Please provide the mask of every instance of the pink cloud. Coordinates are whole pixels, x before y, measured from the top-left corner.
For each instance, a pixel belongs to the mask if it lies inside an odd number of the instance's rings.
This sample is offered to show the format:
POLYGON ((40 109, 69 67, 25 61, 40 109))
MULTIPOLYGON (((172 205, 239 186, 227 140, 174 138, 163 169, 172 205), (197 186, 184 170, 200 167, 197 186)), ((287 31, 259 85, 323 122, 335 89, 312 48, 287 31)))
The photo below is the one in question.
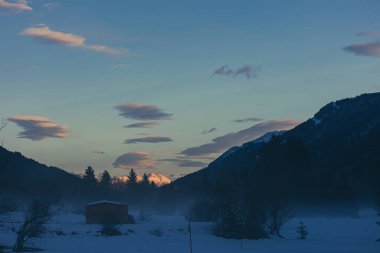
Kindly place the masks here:
POLYGON ((19 138, 25 138, 30 139, 35 141, 39 141, 48 138, 67 138, 69 131, 68 127, 63 125, 59 125, 47 118, 38 116, 12 116, 7 120, 15 123, 24 130, 19 133, 19 138))
POLYGON ((358 55, 380 57, 380 42, 372 42, 370 43, 360 44, 356 44, 348 46, 342 49, 344 50, 351 53, 358 55))
POLYGON ((9 2, 4 0, 0 0, 0 8, 3 8, 18 12, 27 11, 32 11, 33 9, 28 5, 28 1, 24 0, 14 1, 16 2, 9 2))
POLYGON ((86 43, 86 39, 82 36, 69 33, 65 33, 57 31, 52 30, 47 26, 45 25, 40 27, 31 27, 26 29, 20 33, 21 35, 35 38, 42 41, 42 42, 62 45, 72 47, 79 47, 88 50, 103 53, 110 55, 123 55, 128 52, 124 49, 117 49, 113 48, 103 45, 91 45, 86 43))

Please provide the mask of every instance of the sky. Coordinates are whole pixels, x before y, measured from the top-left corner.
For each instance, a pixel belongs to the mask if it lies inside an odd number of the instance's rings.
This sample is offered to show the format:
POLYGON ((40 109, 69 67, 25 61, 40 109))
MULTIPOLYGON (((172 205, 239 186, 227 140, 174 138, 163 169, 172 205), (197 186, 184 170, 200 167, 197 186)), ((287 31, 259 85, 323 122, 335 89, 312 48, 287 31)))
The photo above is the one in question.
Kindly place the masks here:
POLYGON ((132 1, 110 0, 106 1, 74 0, 57 1, 43 0, 0 0, 0 118, 9 123, 0 133, 4 148, 16 151, 43 163, 61 168, 74 173, 81 173, 90 165, 99 173, 106 169, 113 175, 126 175, 131 167, 141 173, 154 172, 177 178, 202 168, 229 148, 257 138, 269 131, 290 129, 309 118, 328 102, 365 93, 380 92, 379 70, 380 66, 380 0, 351 0, 229 1, 196 0, 192 1, 132 1))

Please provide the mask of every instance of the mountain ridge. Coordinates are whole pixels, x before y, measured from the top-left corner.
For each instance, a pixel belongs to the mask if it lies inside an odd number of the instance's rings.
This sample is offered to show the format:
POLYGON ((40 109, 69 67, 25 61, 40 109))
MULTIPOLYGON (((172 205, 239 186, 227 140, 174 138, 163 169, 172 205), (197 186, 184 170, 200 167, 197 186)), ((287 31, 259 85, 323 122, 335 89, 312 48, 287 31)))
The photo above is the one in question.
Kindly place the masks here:
MULTIPOLYGON (((228 175, 232 181, 242 175, 245 170, 253 177, 259 177, 264 174, 265 168, 269 169, 275 166, 289 170, 285 165, 295 163, 298 167, 297 152, 287 157, 280 153, 286 153, 286 142, 294 141, 288 148, 300 148, 299 152, 304 152, 308 163, 308 178, 302 179, 311 181, 321 188, 323 184, 327 182, 323 177, 346 181, 338 184, 347 184, 355 193, 356 197, 360 199, 373 190, 376 185, 374 178, 380 175, 380 152, 380 93, 370 93, 331 102, 321 108, 314 116, 293 128, 277 136, 268 142, 255 142, 255 140, 246 143, 239 147, 234 147, 223 154, 205 168, 178 179, 173 182, 177 189, 187 190, 193 185, 201 185, 206 178, 210 184, 215 185, 220 181, 221 175, 228 175), (282 160, 284 164, 275 163, 282 160), (289 163, 289 157, 293 157, 289 163)), ((313 190, 323 192, 322 188, 313 190)))

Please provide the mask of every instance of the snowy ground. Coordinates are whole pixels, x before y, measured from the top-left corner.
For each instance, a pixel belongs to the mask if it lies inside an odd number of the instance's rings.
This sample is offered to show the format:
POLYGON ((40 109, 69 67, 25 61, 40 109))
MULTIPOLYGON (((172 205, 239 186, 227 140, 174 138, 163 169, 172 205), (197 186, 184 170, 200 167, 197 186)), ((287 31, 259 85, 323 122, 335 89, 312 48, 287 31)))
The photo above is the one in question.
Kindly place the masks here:
MULTIPOLYGON (((242 247, 240 240, 229 240, 213 236, 210 232, 213 224, 205 223, 192 223, 193 253, 199 253, 246 252, 265 253, 279 252, 284 253, 341 253, 380 253, 380 242, 375 242, 375 239, 380 237, 380 228, 375 225, 376 218, 374 212, 367 212, 359 218, 302 218, 309 231, 309 236, 307 240, 298 240, 296 230, 299 220, 295 218, 287 223, 283 230, 283 234, 286 239, 244 240, 242 247)), ((156 253, 183 252, 189 252, 189 238, 187 230, 187 223, 183 216, 153 216, 152 221, 129 225, 119 226, 120 231, 125 235, 110 237, 99 236, 98 232, 100 229, 100 225, 84 225, 84 216, 71 213, 63 213, 53 219, 49 227, 51 232, 38 240, 37 245, 46 251, 54 253, 89 252, 93 253, 102 252, 112 253, 127 252, 152 252, 156 253), (65 235, 58 235, 56 231, 61 231, 65 235)), ((20 225, 21 213, 14 213, 1 217, 4 226, 0 227, 0 244, 10 247, 14 243, 16 236, 15 232, 20 225)))

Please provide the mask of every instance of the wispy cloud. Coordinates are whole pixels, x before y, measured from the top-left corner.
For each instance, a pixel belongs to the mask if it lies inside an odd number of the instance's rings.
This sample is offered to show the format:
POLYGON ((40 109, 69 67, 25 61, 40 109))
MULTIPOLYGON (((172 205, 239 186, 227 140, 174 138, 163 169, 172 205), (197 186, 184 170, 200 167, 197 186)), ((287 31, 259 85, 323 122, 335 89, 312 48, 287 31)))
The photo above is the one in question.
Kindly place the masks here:
POLYGON ((102 155, 106 154, 105 153, 104 151, 96 150, 94 151, 92 151, 92 153, 102 155))
POLYGON ((224 65, 220 67, 215 70, 214 69, 213 75, 226 75, 226 76, 230 75, 234 73, 234 71, 229 68, 228 65, 224 65))
POLYGON ((132 66, 131 64, 122 63, 114 65, 115 68, 117 68, 125 70, 129 70, 132 66))
POLYGON ((49 9, 47 10, 52 10, 57 8, 61 5, 59 3, 51 2, 47 2, 49 3, 45 3, 41 6, 44 8, 49 9))
POLYGON ((142 137, 144 138, 139 138, 129 139, 125 140, 125 144, 145 143, 158 143, 169 142, 173 142, 173 140, 171 138, 167 137, 142 137))
POLYGON ((212 129, 202 131, 201 133, 203 134, 207 134, 217 131, 217 128, 210 128, 212 129))
POLYGON ((213 75, 233 76, 236 77, 242 75, 246 76, 247 80, 251 79, 252 77, 257 78, 258 76, 259 71, 260 73, 261 67, 260 66, 254 67, 250 65, 245 65, 241 67, 240 67, 236 70, 232 70, 228 65, 224 65, 220 67, 213 71, 213 75))
POLYGON ((179 167, 205 167, 209 164, 203 162, 197 161, 184 161, 179 164, 179 167))
POLYGON ((261 69, 261 67, 260 66, 256 67, 254 67, 250 65, 245 65, 239 68, 235 71, 234 76, 245 75, 248 80, 252 77, 257 78, 258 76, 258 74, 261 69))
POLYGON ((65 33, 57 31, 51 30, 48 26, 44 25, 43 26, 31 27, 26 29, 20 33, 21 35, 35 38, 45 43, 58 44, 63 46, 72 47, 76 47, 81 48, 92 51, 103 53, 110 55, 122 55, 126 53, 126 50, 122 49, 117 49, 102 45, 94 45, 86 43, 86 39, 82 36, 69 33, 65 33))
POLYGON ((38 116, 13 116, 8 118, 8 121, 14 122, 20 127, 25 129, 18 134, 19 138, 25 138, 30 139, 35 141, 39 141, 48 138, 65 138, 68 136, 69 130, 65 125, 59 125, 47 118, 42 117, 38 116))
POLYGON ((34 10, 28 5, 28 1, 25 0, 13 1, 0 0, 0 8, 4 8, 9 10, 12 11, 17 12, 30 11, 34 10))
POLYGON ((371 43, 358 44, 354 44, 343 48, 343 50, 354 54, 357 55, 367 56, 380 57, 380 42, 369 42, 371 43))
POLYGON ((166 120, 171 119, 171 118, 173 114, 170 114, 165 112, 161 109, 154 105, 132 104, 121 104, 123 105, 118 105, 114 107, 119 111, 119 115, 125 118, 127 118, 137 120, 166 120))
POLYGON ((284 120, 280 121, 274 120, 257 124, 249 128, 241 130, 237 132, 233 132, 213 139, 211 143, 208 143, 200 146, 194 147, 189 148, 182 151, 181 154, 188 156, 199 156, 206 155, 223 152, 232 146, 241 145, 246 142, 253 140, 259 137, 268 132, 278 130, 286 130, 290 129, 299 124, 299 121, 291 120, 284 120))
POLYGON ((135 123, 125 126, 127 128, 151 128, 159 124, 158 123, 157 121, 147 121, 145 122, 141 122, 135 123))
POLYGON ((165 162, 173 163, 179 167, 199 167, 205 167, 209 164, 200 161, 196 161, 187 159, 175 158, 170 158, 166 159, 160 159, 156 161, 165 162))
POLYGON ((113 166, 113 167, 117 168, 128 169, 133 168, 137 169, 152 168, 155 164, 155 163, 152 159, 152 154, 149 153, 144 151, 134 151, 136 152, 131 152, 124 154, 120 156, 114 161, 113 166))
POLYGON ((254 117, 248 117, 250 118, 236 119, 232 121, 236 123, 241 123, 254 122, 263 121, 263 119, 254 117))
POLYGON ((375 31, 364 31, 366 32, 361 32, 357 33, 357 36, 375 36, 380 34, 379 32, 375 31))

